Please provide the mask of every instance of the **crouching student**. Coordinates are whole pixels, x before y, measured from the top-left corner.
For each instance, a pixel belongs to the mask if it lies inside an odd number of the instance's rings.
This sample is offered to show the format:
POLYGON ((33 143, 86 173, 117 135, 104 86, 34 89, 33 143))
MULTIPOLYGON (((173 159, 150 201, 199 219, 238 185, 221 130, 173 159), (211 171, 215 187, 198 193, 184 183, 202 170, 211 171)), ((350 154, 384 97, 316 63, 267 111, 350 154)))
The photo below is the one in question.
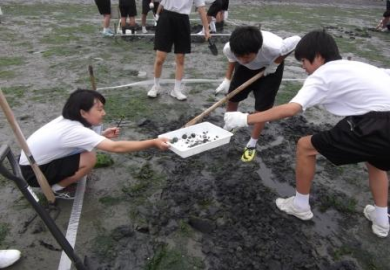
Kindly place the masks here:
MULTIPOLYGON (((96 91, 78 89, 72 93, 66 102, 62 111, 62 115, 53 120, 37 130, 28 138, 27 143, 36 162, 39 166, 51 186, 54 193, 57 198, 72 199, 69 192, 65 192, 64 188, 76 182, 89 173, 93 168, 96 162, 96 154, 93 149, 97 149, 110 152, 123 153, 138 151, 154 147, 163 150, 168 149, 167 139, 162 138, 140 141, 115 141, 111 140, 119 135, 119 128, 115 127, 109 128, 103 131, 101 135, 92 130, 91 127, 101 125, 105 114, 104 106, 106 101, 104 97, 96 91)), ((19 163, 24 177, 30 186, 39 187, 38 182, 24 152, 22 151, 19 163)))
MULTIPOLYGON (((284 39, 272 33, 265 31, 261 31, 257 28, 252 26, 243 26, 235 29, 231 35, 229 41, 224 47, 223 51, 228 60, 228 65, 224 80, 216 90, 216 93, 223 92, 221 93, 231 92, 264 69, 264 76, 227 101, 227 111, 237 111, 240 102, 246 99, 252 91, 255 98, 255 111, 265 111, 273 106, 283 76, 284 66, 284 60, 280 63, 275 63, 276 59, 285 57, 293 50, 300 39, 300 36, 294 36, 284 39)), ((251 137, 244 149, 241 159, 244 162, 249 162, 253 160, 256 154, 256 147, 258 139, 264 127, 265 123, 256 123, 252 131, 251 137)))
POLYGON ((174 50, 176 63, 175 84, 173 89, 170 93, 171 96, 181 101, 188 99, 182 92, 181 87, 182 80, 184 73, 184 66, 185 54, 191 53, 191 33, 189 15, 191 12, 193 2, 198 9, 198 11, 203 25, 206 30, 204 34, 206 41, 210 37, 206 15, 204 0, 183 0, 179 1, 175 0, 162 0, 160 3, 158 12, 159 17, 156 29, 154 49, 156 50, 156 56, 154 66, 154 86, 148 91, 147 96, 151 98, 156 98, 160 92, 160 79, 162 72, 162 68, 168 53, 172 51, 172 46, 174 46, 174 50), (159 10, 163 10, 160 15, 159 10))
POLYGON ((225 124, 228 129, 247 126, 248 124, 263 123, 293 116, 315 105, 323 105, 326 110, 338 116, 345 116, 342 120, 329 130, 300 138, 297 144, 296 161, 296 195, 286 199, 278 198, 275 203, 279 209, 302 220, 310 220, 313 216, 309 203, 309 194, 315 173, 316 157, 319 153, 336 165, 353 164, 365 161, 368 171, 369 184, 375 205, 367 205, 363 211, 366 218, 372 222, 373 233, 380 237, 387 237, 389 230, 389 221, 387 212, 388 192, 388 181, 387 172, 390 168, 390 70, 380 69, 371 65, 354 61, 342 60, 337 46, 333 38, 324 31, 313 31, 304 36, 297 46, 295 52, 296 59, 302 62, 302 67, 310 75, 296 96, 287 104, 280 105, 266 111, 249 115, 238 112, 225 113, 225 124))

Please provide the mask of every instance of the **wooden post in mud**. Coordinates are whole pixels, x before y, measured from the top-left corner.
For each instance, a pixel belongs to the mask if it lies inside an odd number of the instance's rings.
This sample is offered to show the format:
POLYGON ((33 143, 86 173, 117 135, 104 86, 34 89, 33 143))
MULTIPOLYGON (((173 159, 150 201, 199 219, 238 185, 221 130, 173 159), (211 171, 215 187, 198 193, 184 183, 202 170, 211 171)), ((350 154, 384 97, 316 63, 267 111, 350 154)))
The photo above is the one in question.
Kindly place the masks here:
POLYGON ((88 67, 90 79, 92 88, 92 90, 96 90, 97 89, 96 87, 96 83, 95 79, 92 65, 89 65, 88 67))
POLYGON ((55 197, 51 188, 48 183, 46 178, 40 169, 31 153, 24 136, 18 124, 8 103, 1 89, 0 90, 0 105, 15 135, 19 145, 24 152, 32 168, 40 186, 45 196, 50 203, 55 203, 55 197))

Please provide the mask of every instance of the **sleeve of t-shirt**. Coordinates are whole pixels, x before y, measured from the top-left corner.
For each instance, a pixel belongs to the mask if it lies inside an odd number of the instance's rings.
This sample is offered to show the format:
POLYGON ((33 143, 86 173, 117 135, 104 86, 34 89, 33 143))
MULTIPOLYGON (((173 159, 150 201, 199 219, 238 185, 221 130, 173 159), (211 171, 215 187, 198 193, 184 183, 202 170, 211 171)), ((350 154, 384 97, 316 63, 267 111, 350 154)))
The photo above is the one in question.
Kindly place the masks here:
POLYGON ((205 5, 205 0, 194 0, 194 3, 196 7, 206 6, 205 5))
POLYGON ((380 69, 382 70, 387 74, 390 76, 390 69, 380 69))
POLYGON ((283 41, 282 46, 280 50, 282 56, 286 55, 294 50, 295 50, 296 46, 301 39, 299 36, 294 36, 286 38, 283 41))
POLYGON ((321 104, 325 101, 327 92, 326 85, 323 80, 319 76, 312 75, 307 78, 304 84, 293 99, 289 103, 297 103, 301 105, 303 110, 321 104))
POLYGON ((230 48, 230 44, 228 43, 226 43, 223 49, 223 52, 224 54, 227 58, 229 62, 237 62, 237 58, 235 56, 232 52, 230 48))
POLYGON ((62 145, 64 145, 64 147, 74 148, 78 148, 83 149, 87 151, 91 151, 101 142, 105 139, 105 137, 98 134, 94 131, 88 128, 81 126, 76 128, 75 128, 64 134, 62 138, 62 145))

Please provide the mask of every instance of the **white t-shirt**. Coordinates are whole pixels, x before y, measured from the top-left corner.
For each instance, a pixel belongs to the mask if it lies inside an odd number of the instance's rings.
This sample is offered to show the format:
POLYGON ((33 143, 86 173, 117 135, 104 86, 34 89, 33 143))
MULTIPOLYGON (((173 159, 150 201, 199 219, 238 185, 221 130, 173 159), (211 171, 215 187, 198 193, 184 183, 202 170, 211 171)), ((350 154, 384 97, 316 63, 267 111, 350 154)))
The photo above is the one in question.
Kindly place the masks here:
MULTIPOLYGON (((80 122, 68 120, 60 116, 45 125, 36 131, 28 138, 27 143, 31 152, 37 164, 42 165, 46 164, 54 160, 84 151, 92 151, 94 147, 104 140, 106 138, 100 135, 88 128, 83 126, 80 122)), ((29 163, 24 152, 22 151, 20 159, 20 165, 28 165, 29 163)))
POLYGON ((231 50, 229 42, 225 44, 223 51, 229 62, 237 62, 242 65, 252 70, 256 70, 260 69, 269 65, 279 57, 294 49, 300 38, 299 36, 295 36, 288 38, 284 40, 280 37, 270 32, 266 31, 261 31, 263 42, 262 46, 257 54, 256 58, 251 62, 246 64, 242 64, 237 58, 231 50))
POLYGON ((170 11, 182 14, 188 15, 191 13, 191 9, 193 4, 197 7, 205 6, 205 1, 203 0, 162 0, 160 4, 165 8, 163 9, 170 11))
POLYGON ((328 112, 340 116, 362 115, 371 111, 390 111, 390 77, 384 69, 380 69, 371 65, 360 62, 344 60, 331 61, 321 66, 311 75, 306 79, 303 86, 296 95, 290 102, 299 103, 303 108, 303 110, 316 105, 323 105, 328 112))

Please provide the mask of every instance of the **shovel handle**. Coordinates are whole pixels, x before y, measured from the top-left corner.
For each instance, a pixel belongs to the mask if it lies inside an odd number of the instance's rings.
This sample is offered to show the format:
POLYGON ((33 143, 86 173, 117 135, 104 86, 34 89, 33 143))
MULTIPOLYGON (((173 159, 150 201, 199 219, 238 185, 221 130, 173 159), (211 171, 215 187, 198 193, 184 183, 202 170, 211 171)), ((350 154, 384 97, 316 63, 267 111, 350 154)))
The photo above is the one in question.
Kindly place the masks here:
MULTIPOLYGON (((223 98, 217 102, 197 116, 184 125, 183 127, 188 127, 193 125, 200 121, 206 116, 216 109, 218 107, 226 102, 234 96, 243 90, 257 80, 263 76, 264 72, 264 69, 257 74, 228 94, 223 98)), ((289 53, 285 55, 281 56, 280 56, 274 61, 275 63, 280 64, 288 55, 292 53, 292 52, 289 53)))
POLYGON ((36 163, 34 159, 28 146, 24 136, 20 128, 6 99, 1 89, 0 90, 0 105, 3 110, 6 117, 15 135, 19 145, 22 149, 27 157, 28 160, 34 172, 40 186, 45 196, 49 202, 54 203, 55 201, 55 197, 51 188, 47 181, 46 177, 43 174, 39 167, 36 163))

